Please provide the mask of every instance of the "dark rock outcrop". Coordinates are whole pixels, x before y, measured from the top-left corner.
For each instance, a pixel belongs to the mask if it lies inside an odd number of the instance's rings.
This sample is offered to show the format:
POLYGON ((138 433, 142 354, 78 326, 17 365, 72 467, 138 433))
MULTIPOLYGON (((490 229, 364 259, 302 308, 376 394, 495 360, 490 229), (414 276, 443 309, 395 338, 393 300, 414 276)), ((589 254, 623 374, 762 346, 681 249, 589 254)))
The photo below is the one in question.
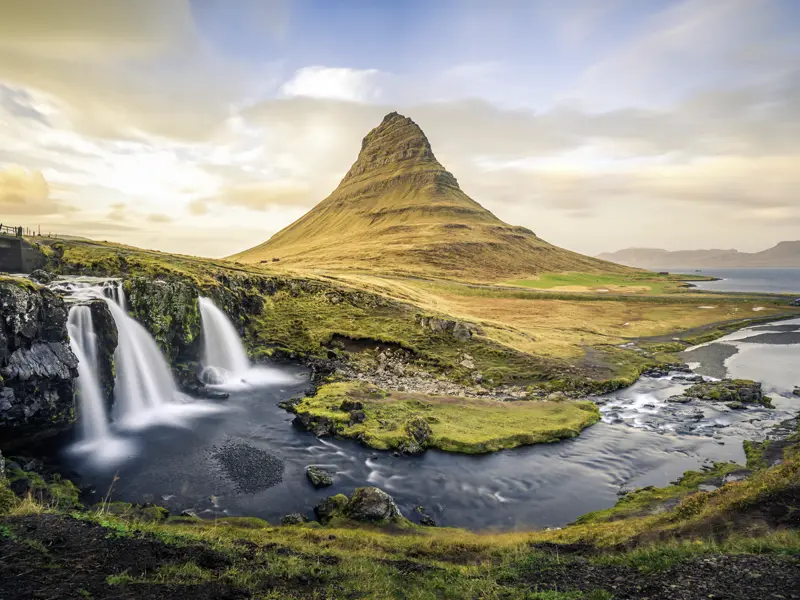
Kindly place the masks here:
POLYGON ((401 444, 399 448, 400 451, 407 454, 415 454, 423 452, 427 445, 428 440, 432 432, 430 426, 423 417, 416 415, 409 420, 405 425, 405 430, 409 437, 409 439, 401 444))
POLYGON ((140 277, 128 279, 125 284, 130 314, 146 328, 153 336, 161 349, 173 364, 181 356, 199 356, 199 349, 193 347, 199 337, 201 326, 197 289, 189 284, 176 280, 170 281, 140 277))
POLYGON ((97 344, 97 364, 98 370, 97 374, 99 383, 108 408, 110 411, 113 401, 115 370, 114 354, 118 344, 118 333, 115 322, 106 302, 101 300, 94 300, 89 303, 97 344))
POLYGON ((58 433, 71 425, 74 421, 73 380, 77 375, 77 359, 70 349, 66 326, 68 311, 62 299, 49 290, 21 282, 8 280, 0 282, 0 375, 0 445, 9 446, 22 439, 26 441, 58 433))
POLYGON ((709 381, 693 385, 685 390, 684 395, 688 397, 711 402, 722 402, 729 403, 736 402, 744 404, 761 404, 766 406, 770 405, 769 397, 763 395, 761 383, 749 380, 732 379, 724 379, 719 381, 709 381))

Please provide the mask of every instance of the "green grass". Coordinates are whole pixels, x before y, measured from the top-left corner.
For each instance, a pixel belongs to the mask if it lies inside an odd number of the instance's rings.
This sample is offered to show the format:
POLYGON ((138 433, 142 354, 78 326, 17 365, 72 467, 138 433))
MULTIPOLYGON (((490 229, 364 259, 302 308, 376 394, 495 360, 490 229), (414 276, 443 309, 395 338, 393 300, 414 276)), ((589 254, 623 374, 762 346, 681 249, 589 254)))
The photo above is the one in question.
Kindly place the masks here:
POLYGON ((563 273, 544 273, 533 279, 520 279, 506 282, 510 285, 546 290, 557 288, 567 288, 562 291, 605 293, 630 294, 646 294, 655 295, 688 291, 683 282, 699 279, 691 276, 677 275, 662 275, 647 272, 639 273, 593 273, 565 272, 563 273))
POLYGON ((342 437, 359 439, 368 446, 378 449, 399 449, 413 440, 407 425, 419 417, 428 424, 431 432, 426 446, 446 451, 469 453, 482 453, 531 444, 552 442, 577 436, 581 430, 597 422, 601 416, 594 403, 586 401, 524 401, 504 402, 474 398, 454 398, 425 396, 421 394, 393 392, 387 393, 374 387, 359 383, 333 383, 320 388, 315 396, 302 399, 294 408, 295 412, 329 420, 334 423, 336 434, 342 437), (344 401, 356 401, 362 404, 366 418, 362 423, 350 424, 350 413, 339 409, 344 401))

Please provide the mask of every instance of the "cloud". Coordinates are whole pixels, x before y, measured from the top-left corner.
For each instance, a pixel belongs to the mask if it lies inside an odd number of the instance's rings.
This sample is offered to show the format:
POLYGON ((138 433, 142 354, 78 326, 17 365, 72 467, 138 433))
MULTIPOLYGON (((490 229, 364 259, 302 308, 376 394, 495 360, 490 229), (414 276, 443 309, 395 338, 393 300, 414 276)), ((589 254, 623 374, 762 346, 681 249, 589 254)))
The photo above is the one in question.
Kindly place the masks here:
POLYGON ((0 212, 7 215, 20 216, 47 215, 69 212, 70 208, 59 201, 50 197, 50 187, 41 172, 29 170, 19 166, 11 165, 0 169, 0 212))
POLYGON ((332 68, 321 66, 310 66, 299 69, 290 80, 282 85, 281 92, 288 97, 301 96, 305 97, 358 102, 372 102, 380 100, 382 91, 380 84, 380 79, 387 76, 375 69, 362 70, 346 68, 332 68))
POLYGON ((190 206, 190 212, 197 214, 206 214, 210 209, 208 204, 216 204, 231 207, 240 207, 255 211, 265 211, 278 206, 293 207, 298 206, 311 208, 320 198, 313 197, 307 184, 299 181, 262 181, 231 185, 222 189, 217 195, 196 200, 190 206))
POLYGON ((92 136, 119 139, 140 139, 149 135, 186 140, 208 139, 227 116, 230 104, 248 88, 245 69, 213 52, 199 37, 188 0, 145 0, 134 2, 123 0, 6 0, 0 8, 0 80, 48 95, 56 109, 61 126, 92 136))
POLYGON ((165 215, 156 213, 152 213, 147 216, 147 221, 151 223, 171 223, 175 221, 172 217, 165 215))

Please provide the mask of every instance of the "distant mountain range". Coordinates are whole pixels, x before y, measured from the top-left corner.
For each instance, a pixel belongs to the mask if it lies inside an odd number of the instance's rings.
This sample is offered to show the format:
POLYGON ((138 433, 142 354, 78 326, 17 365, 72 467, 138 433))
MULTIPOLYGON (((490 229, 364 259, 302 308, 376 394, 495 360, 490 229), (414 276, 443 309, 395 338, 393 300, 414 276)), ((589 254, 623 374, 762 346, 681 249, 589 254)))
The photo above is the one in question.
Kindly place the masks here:
POLYGON ((800 240, 796 241, 784 241, 764 251, 753 253, 740 252, 734 249, 720 249, 673 251, 651 248, 630 248, 608 253, 601 253, 597 258, 625 265, 651 269, 686 267, 700 268, 721 267, 800 267, 800 240))

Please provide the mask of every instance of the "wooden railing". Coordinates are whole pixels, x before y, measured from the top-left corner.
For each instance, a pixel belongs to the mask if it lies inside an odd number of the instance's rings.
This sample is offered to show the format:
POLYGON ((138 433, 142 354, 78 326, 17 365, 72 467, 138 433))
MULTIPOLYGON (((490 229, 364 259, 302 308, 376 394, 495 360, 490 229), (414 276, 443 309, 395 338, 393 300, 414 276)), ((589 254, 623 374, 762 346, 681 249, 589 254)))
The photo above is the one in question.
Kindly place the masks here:
POLYGON ((18 226, 9 226, 4 224, 0 224, 0 234, 8 235, 18 237, 28 236, 31 237, 39 237, 58 238, 58 234, 50 233, 42 234, 40 229, 38 232, 34 229, 18 226))

